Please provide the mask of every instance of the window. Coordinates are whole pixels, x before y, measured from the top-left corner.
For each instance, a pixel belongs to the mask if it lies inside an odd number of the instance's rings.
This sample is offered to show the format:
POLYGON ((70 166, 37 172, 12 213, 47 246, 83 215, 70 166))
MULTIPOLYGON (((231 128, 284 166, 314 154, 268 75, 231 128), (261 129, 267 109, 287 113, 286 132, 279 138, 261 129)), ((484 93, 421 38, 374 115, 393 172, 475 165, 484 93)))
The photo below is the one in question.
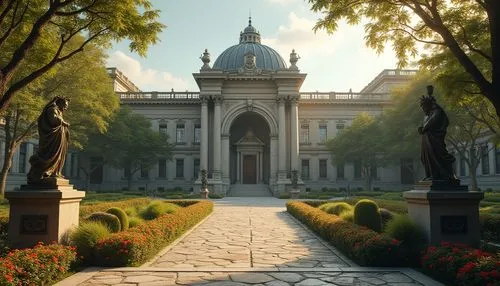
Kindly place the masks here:
POLYGON ((343 123, 337 123, 336 125, 337 135, 342 132, 342 131, 345 127, 345 124, 343 123))
POLYGON ((165 123, 160 123, 159 128, 159 133, 164 134, 162 135, 167 135, 168 133, 167 134, 168 129, 167 128, 167 124, 165 123))
POLYGON ((166 168, 166 159, 160 159, 158 162, 158 177, 161 178, 166 178, 167 169, 166 168))
POLYGON ((325 124, 320 124, 319 127, 319 142, 322 143, 326 143, 327 139, 327 125, 325 124))
POLYGON ((359 159, 354 161, 354 178, 356 179, 360 179, 362 176, 362 169, 361 160, 359 159))
POLYGON ((201 125, 199 124, 195 124, 194 127, 194 143, 198 143, 198 145, 201 141, 201 125))
POLYGON ((200 159, 194 159, 194 162, 193 167, 194 165, 193 173, 193 177, 197 178, 199 174, 200 168, 200 159))
POLYGON ((126 180, 127 178, 128 180, 129 176, 131 176, 131 170, 130 166, 125 166, 123 170, 123 175, 126 180))
POLYGON ((23 143, 20 145, 19 154, 19 168, 18 172, 21 173, 26 173, 26 165, 27 147, 27 143, 23 143))
POLYGON ((70 176, 75 177, 79 177, 78 159, 78 154, 76 153, 71 153, 71 159, 70 172, 70 176))
POLYGON ((309 125, 307 124, 301 124, 300 129, 300 143, 305 143, 305 144, 309 143, 309 125))
POLYGON ((378 174, 378 170, 377 166, 373 165, 371 167, 370 174, 372 178, 378 180, 379 178, 378 174))
POLYGON ((146 165, 142 164, 141 163, 140 170, 140 177, 144 179, 145 179, 149 177, 149 171, 146 165))
POLYGON ((495 153, 495 160, 496 170, 496 174, 500 174, 500 148, 496 148, 495 153))
POLYGON ((344 164, 337 164, 337 179, 344 179, 344 164))
POLYGON ((327 178, 327 160, 325 159, 320 159, 319 162, 319 177, 323 179, 327 178))
POLYGON ((460 176, 466 176, 466 159, 461 153, 460 160, 460 165, 459 163, 460 171, 460 176))
POLYGON ((490 173, 489 162, 489 149, 487 144, 483 144, 482 146, 481 144, 481 159, 482 173, 483 175, 487 175, 490 173))
POLYGON ((176 159, 176 178, 183 178, 184 176, 184 159, 176 159))
POLYGON ((301 176, 303 180, 309 180, 309 160, 305 159, 301 161, 301 176))
POLYGON ((185 124, 183 123, 177 123, 176 136, 176 143, 185 143, 185 124))
POLYGON ((90 183, 93 184, 101 184, 103 180, 103 158, 101 157, 91 157, 90 160, 90 167, 91 171, 90 176, 90 183))

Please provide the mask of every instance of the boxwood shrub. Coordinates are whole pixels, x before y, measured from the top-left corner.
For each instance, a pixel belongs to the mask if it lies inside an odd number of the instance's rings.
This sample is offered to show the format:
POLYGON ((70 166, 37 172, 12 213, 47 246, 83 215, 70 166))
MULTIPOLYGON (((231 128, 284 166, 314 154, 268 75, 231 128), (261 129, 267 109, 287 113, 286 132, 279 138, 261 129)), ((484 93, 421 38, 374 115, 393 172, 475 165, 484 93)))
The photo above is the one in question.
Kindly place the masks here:
POLYGON ((169 244, 212 212, 213 208, 213 203, 209 201, 191 201, 188 203, 179 202, 187 207, 179 208, 174 214, 165 214, 154 220, 148 221, 122 232, 113 234, 106 238, 99 241, 96 248, 96 258, 93 262, 94 265, 105 266, 136 266, 142 264, 153 256, 161 249, 169 244))
POLYGON ((292 201, 287 203, 287 211, 299 220, 308 226, 326 240, 335 246, 347 256, 362 266, 404 266, 405 262, 404 256, 404 251, 401 250, 401 242, 384 234, 380 234, 365 227, 359 226, 344 220, 335 215, 328 214, 303 202, 292 201))
POLYGON ((139 198, 135 199, 131 199, 120 201, 99 203, 85 204, 80 205, 80 217, 86 217, 90 214, 96 212, 104 212, 110 208, 117 207, 122 209, 126 209, 130 207, 135 208, 141 208, 147 205, 151 202, 151 198, 139 198))

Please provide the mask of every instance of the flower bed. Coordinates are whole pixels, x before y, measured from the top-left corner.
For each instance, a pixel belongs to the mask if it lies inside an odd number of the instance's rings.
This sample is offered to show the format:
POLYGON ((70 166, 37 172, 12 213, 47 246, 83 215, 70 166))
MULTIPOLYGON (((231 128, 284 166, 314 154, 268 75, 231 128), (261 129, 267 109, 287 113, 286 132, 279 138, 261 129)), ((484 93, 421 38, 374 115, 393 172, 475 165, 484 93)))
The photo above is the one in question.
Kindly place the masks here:
POLYGON ((80 217, 85 217, 95 212, 103 212, 112 207, 116 207, 120 208, 125 209, 129 207, 139 207, 147 205, 152 200, 148 198, 139 198, 137 199, 130 199, 121 201, 109 202, 100 203, 84 204, 80 205, 80 217))
POLYGON ((166 214, 154 220, 142 224, 123 232, 117 233, 99 241, 95 250, 95 259, 91 263, 95 265, 104 266, 136 266, 143 263, 153 256, 160 250, 203 219, 213 211, 213 203, 209 201, 173 201, 173 203, 188 206, 178 209, 174 214, 166 214))
POLYGON ((45 246, 40 244, 31 249, 15 250, 11 252, 5 257, 0 259, 0 285, 50 285, 51 283, 61 279, 67 272, 72 262, 75 261, 76 254, 74 248, 55 244, 45 246))
POLYGON ((340 250, 347 256, 362 266, 402 266, 407 263, 403 253, 407 252, 403 250, 399 241, 388 236, 354 224, 346 221, 337 216, 326 213, 303 202, 292 201, 287 203, 287 211, 290 213, 340 250))
POLYGON ((461 244, 454 244, 443 242, 440 247, 432 246, 428 247, 422 259, 422 268, 430 275, 441 281, 454 285, 500 285, 500 255, 495 256, 477 249, 473 249, 461 244))

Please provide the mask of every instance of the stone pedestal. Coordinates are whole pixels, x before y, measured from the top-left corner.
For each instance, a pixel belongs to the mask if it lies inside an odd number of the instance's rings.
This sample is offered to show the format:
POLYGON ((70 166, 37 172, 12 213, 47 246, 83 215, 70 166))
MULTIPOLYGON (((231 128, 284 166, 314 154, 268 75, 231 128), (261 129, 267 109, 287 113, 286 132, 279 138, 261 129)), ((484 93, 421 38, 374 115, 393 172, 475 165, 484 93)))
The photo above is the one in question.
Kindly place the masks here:
POLYGON ((200 195, 202 199, 208 199, 208 196, 209 192, 207 188, 202 189, 200 191, 200 195))
POLYGON ((408 203, 408 213, 411 219, 421 226, 425 233, 429 243, 433 245, 437 245, 444 241, 458 243, 464 243, 474 247, 478 247, 480 243, 479 204, 480 200, 484 198, 484 193, 480 192, 471 192, 466 190, 467 186, 462 186, 456 190, 436 190, 435 184, 433 189, 425 189, 424 184, 418 184, 415 190, 409 191, 404 193, 404 197, 408 203))
POLYGON ((79 218, 79 208, 80 202, 85 195, 84 191, 78 191, 64 179, 55 179, 48 184, 40 186, 23 185, 19 191, 5 192, 5 198, 9 200, 10 208, 8 237, 11 247, 16 248, 21 248, 32 247, 38 242, 42 242, 48 244, 54 242, 61 242, 72 228, 78 226, 79 218))
POLYGON ((293 189, 290 191, 291 199, 299 199, 300 193, 300 189, 293 189))

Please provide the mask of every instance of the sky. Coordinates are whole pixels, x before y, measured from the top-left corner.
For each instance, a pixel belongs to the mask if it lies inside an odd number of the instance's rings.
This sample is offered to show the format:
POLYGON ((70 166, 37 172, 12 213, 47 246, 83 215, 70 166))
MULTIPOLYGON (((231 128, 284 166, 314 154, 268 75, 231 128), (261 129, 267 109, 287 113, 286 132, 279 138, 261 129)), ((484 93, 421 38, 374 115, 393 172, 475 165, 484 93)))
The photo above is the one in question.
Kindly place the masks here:
POLYGON ((294 48, 300 57, 297 65, 302 73, 307 73, 307 77, 301 88, 301 92, 314 91, 326 92, 333 91, 342 92, 351 89, 355 92, 359 91, 384 69, 392 69, 396 67, 396 60, 390 44, 380 55, 365 45, 363 26, 352 26, 342 23, 332 36, 323 31, 313 32, 312 28, 321 15, 310 11, 310 4, 305 0, 152 0, 154 8, 161 10, 159 21, 167 26, 160 35, 161 42, 149 48, 147 55, 142 58, 136 54, 130 52, 126 41, 115 43, 108 53, 108 66, 118 68, 143 91, 169 91, 173 89, 177 91, 200 91, 192 75, 200 70, 202 63, 199 58, 206 48, 210 52, 212 65, 222 52, 239 41, 239 34, 248 24, 249 13, 251 13, 252 25, 260 32, 262 43, 278 51, 289 66, 289 55, 294 48))

